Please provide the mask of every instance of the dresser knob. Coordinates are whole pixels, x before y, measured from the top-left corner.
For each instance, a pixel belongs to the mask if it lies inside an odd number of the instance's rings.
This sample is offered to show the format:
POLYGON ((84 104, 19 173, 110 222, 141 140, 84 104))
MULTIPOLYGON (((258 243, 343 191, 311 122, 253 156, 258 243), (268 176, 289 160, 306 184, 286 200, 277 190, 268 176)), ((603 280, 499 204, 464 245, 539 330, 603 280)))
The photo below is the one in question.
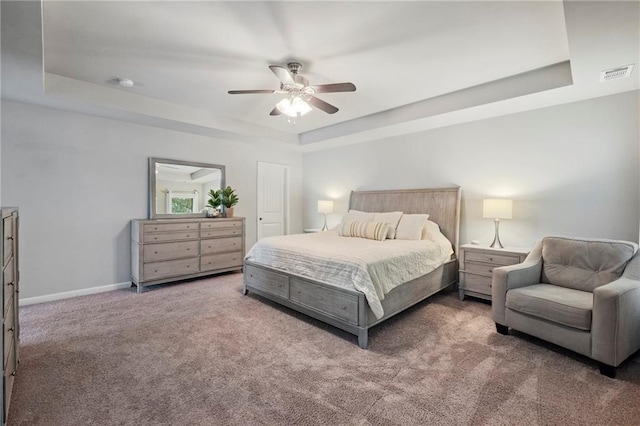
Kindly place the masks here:
POLYGON ((492 273, 493 271, 492 267, 490 270, 489 268, 489 273, 492 273))
POLYGON ((155 250, 154 254, 158 254, 157 250, 156 252, 155 250))
POLYGON ((346 306, 344 305, 342 305, 342 309, 345 310, 346 310, 346 306))
POLYGON ((11 374, 11 376, 15 376, 16 375, 16 371, 13 371, 11 374))
POLYGON ((190 248, 185 249, 188 251, 190 251, 190 248))
POLYGON ((154 237, 154 240, 157 240, 157 237, 154 237))
POLYGON ((297 294, 301 294, 301 291, 299 290, 298 289, 297 294))
POLYGON ((493 257, 489 257, 489 260, 492 261, 493 261, 493 257))
POLYGON ((253 277, 253 274, 250 274, 250 277, 253 277))
POLYGON ((156 273, 159 271, 157 270, 153 271, 156 273))
POLYGON ((278 287, 281 288, 282 286, 282 284, 278 284, 278 287))

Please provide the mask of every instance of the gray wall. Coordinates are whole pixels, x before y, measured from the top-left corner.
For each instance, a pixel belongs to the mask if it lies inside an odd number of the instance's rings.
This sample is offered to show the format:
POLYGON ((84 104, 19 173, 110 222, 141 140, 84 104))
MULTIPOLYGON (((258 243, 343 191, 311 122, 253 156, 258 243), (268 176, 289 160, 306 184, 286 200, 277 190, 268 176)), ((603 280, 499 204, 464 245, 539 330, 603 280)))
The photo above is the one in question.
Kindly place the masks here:
MULTIPOLYGON (((335 212, 344 213, 347 209, 349 191, 353 189, 379 189, 412 188, 458 185, 462 187, 461 244, 476 239, 486 244, 492 242, 494 226, 491 220, 482 218, 482 198, 509 197, 514 199, 514 219, 501 221, 501 240, 507 246, 530 247, 536 239, 549 234, 623 239, 637 241, 639 232, 639 164, 638 160, 639 92, 635 91, 617 95, 479 121, 373 142, 304 154, 304 227, 320 227, 323 220, 314 207, 317 199, 336 198, 335 212)), ((339 213, 329 218, 333 224, 340 219, 339 213)))
POLYGON ((239 194, 240 202, 236 207, 236 216, 247 217, 247 246, 252 247, 256 237, 256 180, 257 160, 290 165, 291 178, 291 232, 301 232, 301 210, 302 154, 280 145, 239 144, 178 132, 132 124, 75 113, 2 100, 2 153, 1 164, 3 205, 19 205, 21 218, 21 299, 124 282, 130 280, 130 219, 147 217, 147 157, 159 157, 222 164, 226 165, 226 180, 239 194))

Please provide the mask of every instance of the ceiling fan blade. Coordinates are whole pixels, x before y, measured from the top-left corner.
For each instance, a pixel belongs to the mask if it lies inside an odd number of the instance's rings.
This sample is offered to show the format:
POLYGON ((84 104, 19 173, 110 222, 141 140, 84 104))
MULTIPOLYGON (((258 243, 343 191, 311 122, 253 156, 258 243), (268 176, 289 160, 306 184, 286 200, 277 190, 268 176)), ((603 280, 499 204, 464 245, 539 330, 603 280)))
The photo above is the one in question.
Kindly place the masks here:
POLYGON ((310 96, 307 102, 319 109, 329 114, 333 114, 340 110, 336 107, 320 99, 313 96, 310 96))
POLYGON ((270 65, 269 67, 274 74, 278 77, 283 84, 290 85, 295 85, 296 83, 293 77, 290 72, 286 69, 282 67, 274 65, 270 65))
POLYGON ((357 90, 354 84, 349 82, 344 83, 327 84, 319 85, 315 85, 310 87, 317 93, 341 92, 352 92, 357 90))
POLYGON ((274 107, 274 108, 270 113, 269 115, 274 116, 280 115, 281 114, 280 110, 276 107, 274 107))
POLYGON ((230 94, 271 94, 277 92, 274 90, 232 90, 227 92, 230 94))

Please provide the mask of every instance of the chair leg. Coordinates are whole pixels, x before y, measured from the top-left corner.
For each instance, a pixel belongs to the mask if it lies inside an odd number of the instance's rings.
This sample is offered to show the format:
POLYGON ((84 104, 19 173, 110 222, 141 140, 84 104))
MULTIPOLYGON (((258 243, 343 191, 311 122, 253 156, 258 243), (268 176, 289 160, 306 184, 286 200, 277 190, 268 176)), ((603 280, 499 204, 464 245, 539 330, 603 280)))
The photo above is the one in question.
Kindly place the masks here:
POLYGON ((615 366, 613 366, 600 362, 599 363, 599 369, 601 374, 611 378, 615 378, 616 377, 616 373, 617 371, 615 366))
POLYGON ((508 330, 509 330, 508 326, 503 325, 498 323, 495 323, 497 332, 500 334, 504 335, 508 335, 508 330))

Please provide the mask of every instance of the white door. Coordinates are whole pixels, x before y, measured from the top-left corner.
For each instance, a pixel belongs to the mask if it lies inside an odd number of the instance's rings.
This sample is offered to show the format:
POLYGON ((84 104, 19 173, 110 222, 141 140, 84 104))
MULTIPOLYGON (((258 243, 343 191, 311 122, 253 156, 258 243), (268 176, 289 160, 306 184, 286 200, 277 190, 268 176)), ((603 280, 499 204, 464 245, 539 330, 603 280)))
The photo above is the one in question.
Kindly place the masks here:
POLYGON ((288 211, 288 166, 278 164, 262 162, 258 162, 257 179, 257 215, 258 219, 257 228, 257 239, 259 240, 265 237, 283 235, 288 233, 287 213, 288 211))

